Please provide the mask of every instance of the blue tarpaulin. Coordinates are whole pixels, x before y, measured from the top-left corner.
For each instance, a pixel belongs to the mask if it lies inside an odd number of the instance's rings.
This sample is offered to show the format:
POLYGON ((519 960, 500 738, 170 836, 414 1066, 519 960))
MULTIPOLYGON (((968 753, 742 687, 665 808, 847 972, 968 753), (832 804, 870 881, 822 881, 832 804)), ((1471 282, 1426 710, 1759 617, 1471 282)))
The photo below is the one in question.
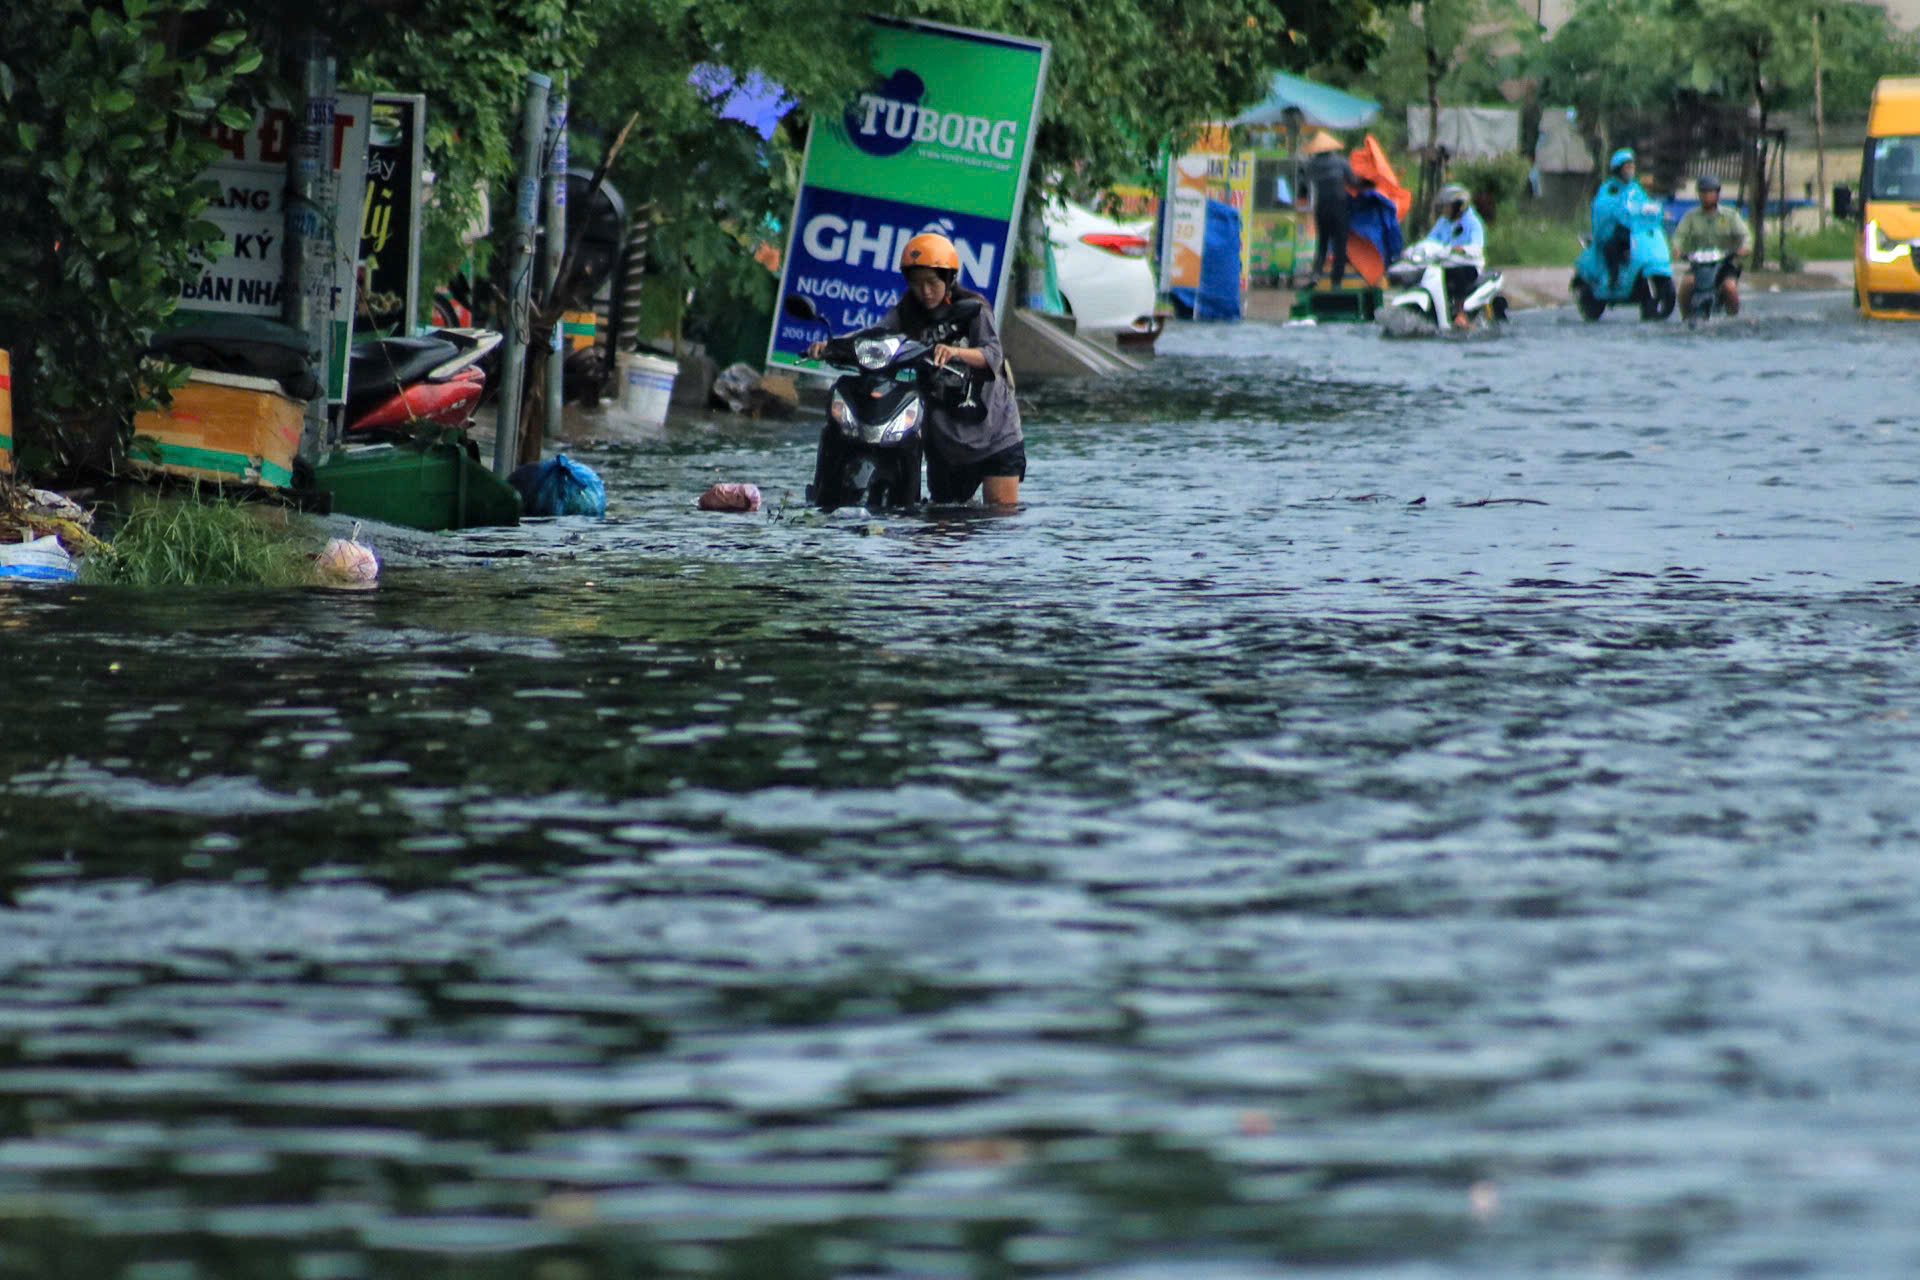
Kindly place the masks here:
POLYGON ((710 63, 696 65, 689 77, 689 82, 709 97, 719 118, 738 120, 755 129, 763 139, 769 138, 781 117, 798 104, 782 87, 767 80, 755 69, 741 78, 729 69, 710 63))
POLYGON ((1198 321, 1238 321, 1242 316, 1241 293, 1241 224, 1238 212, 1226 202, 1207 200, 1204 227, 1200 285, 1197 290, 1183 287, 1171 290, 1170 295, 1177 307, 1198 321))
POLYGON ((1271 76, 1268 96, 1261 103, 1249 108, 1230 122, 1235 125, 1277 125, 1285 122, 1285 111, 1297 108, 1308 125, 1339 130, 1358 128, 1370 123, 1379 112, 1379 103, 1290 74, 1277 72, 1271 76))
POLYGON ((1353 197, 1350 203, 1350 231, 1369 240, 1379 252, 1383 264, 1391 264, 1401 256, 1404 247, 1402 230, 1397 210, 1393 202, 1380 192, 1370 190, 1353 197))

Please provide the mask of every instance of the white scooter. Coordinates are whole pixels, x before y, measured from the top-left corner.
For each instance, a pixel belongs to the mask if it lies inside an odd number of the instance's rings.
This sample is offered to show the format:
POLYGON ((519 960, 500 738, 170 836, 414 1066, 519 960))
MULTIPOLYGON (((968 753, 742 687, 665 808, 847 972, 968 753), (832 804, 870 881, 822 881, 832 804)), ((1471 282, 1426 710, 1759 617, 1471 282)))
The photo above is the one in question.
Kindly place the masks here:
POLYGON ((1508 308, 1501 272, 1487 271, 1478 250, 1463 251, 1422 239, 1408 247, 1404 255, 1387 268, 1387 279, 1397 287, 1378 314, 1388 332, 1444 331, 1456 310, 1463 312, 1473 324, 1505 322, 1508 308), (1451 306, 1446 289, 1446 268, 1473 265, 1481 271, 1460 307, 1451 306))

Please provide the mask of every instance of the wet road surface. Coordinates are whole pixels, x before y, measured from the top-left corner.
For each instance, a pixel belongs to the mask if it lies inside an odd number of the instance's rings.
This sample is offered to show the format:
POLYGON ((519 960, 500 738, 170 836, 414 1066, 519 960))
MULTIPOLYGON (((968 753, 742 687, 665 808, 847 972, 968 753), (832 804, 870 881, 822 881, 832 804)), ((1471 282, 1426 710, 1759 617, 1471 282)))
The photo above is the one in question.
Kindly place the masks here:
POLYGON ((1920 438, 1911 330, 1859 326, 1839 293, 1773 297, 1706 331, 1525 312, 1502 339, 1391 342, 1354 327, 1177 329, 1138 378, 1031 391, 1024 510, 821 519, 799 509, 815 426, 715 417, 573 450, 608 482, 611 516, 407 542, 372 593, 0 592, 0 1275, 195 1276, 1169 1276, 1908 1275, 1920 1264, 1915 971, 1920 438), (715 479, 758 482, 771 508, 756 517, 698 513, 691 500, 715 479))

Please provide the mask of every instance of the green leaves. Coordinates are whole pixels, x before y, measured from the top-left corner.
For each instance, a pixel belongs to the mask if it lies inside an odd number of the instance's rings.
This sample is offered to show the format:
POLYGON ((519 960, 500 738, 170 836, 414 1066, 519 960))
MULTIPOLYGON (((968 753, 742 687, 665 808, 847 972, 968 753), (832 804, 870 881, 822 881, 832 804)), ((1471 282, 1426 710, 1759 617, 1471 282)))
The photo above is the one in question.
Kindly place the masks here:
POLYGON ((0 291, 0 343, 15 353, 15 425, 26 457, 58 472, 129 430, 131 411, 144 393, 137 357, 155 327, 177 309, 180 287, 205 239, 204 196, 196 184, 207 146, 193 117, 193 99, 236 105, 253 88, 244 77, 261 65, 260 53, 237 32, 182 48, 193 26, 179 21, 202 0, 45 0, 37 6, 0 6, 1 96, 7 101, 0 133, 0 222, 7 230, 2 258, 13 288, 0 291), (31 77, 15 75, 17 67, 33 67, 31 77))

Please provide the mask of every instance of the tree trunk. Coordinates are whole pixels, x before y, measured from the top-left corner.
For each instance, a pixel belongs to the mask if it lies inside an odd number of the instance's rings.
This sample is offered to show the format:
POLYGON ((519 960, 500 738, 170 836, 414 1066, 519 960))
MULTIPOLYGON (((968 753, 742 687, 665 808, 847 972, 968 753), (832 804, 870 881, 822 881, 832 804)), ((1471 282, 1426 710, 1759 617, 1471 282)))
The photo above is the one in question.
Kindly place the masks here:
POLYGON ((1434 44, 1427 11, 1422 5, 1422 26, 1425 58, 1428 116, 1427 142, 1423 152, 1417 204, 1410 214, 1416 219, 1430 207, 1441 182, 1441 150, 1438 140, 1439 85, 1443 68, 1439 53, 1434 44))
POLYGON ((1816 9, 1812 15, 1812 33, 1814 124, 1816 155, 1816 185, 1815 198, 1818 211, 1818 225, 1821 230, 1826 228, 1828 198, 1824 159, 1824 120, 1822 78, 1822 11, 1816 9))

